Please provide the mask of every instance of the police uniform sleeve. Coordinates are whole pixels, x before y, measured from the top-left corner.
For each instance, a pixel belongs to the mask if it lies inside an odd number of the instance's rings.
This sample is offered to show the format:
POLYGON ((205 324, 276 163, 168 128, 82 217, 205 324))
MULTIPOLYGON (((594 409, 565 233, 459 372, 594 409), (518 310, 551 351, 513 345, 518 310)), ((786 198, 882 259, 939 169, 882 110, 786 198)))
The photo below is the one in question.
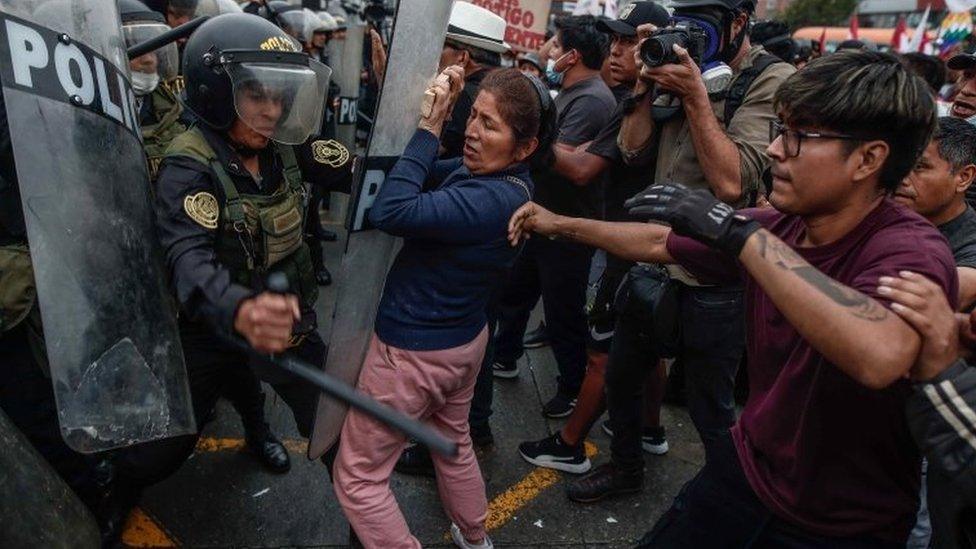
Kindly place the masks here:
POLYGON ((298 163, 305 181, 322 186, 327 191, 350 193, 351 189, 352 171, 355 159, 344 145, 333 139, 313 139, 295 148, 298 163))
POLYGON ((169 158, 162 162, 158 179, 155 203, 158 235, 163 248, 171 283, 184 314, 194 320, 203 320, 226 333, 233 333, 234 317, 241 302, 254 293, 248 288, 232 283, 230 271, 217 262, 215 244, 219 218, 217 190, 206 168, 191 159, 169 158))

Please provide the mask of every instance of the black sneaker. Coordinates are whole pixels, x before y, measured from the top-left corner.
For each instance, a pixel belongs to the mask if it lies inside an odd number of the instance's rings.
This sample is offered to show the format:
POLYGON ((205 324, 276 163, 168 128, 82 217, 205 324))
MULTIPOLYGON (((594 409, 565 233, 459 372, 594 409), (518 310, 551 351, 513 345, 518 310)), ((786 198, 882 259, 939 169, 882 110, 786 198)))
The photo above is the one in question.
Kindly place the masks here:
POLYGON ((433 478, 436 476, 434 467, 430 452, 426 446, 419 444, 414 444, 406 447, 394 466, 394 470, 401 473, 414 476, 423 476, 433 478))
MULTIPOLYGON (((655 455, 663 455, 669 451, 669 447, 665 433, 665 429, 662 425, 657 427, 644 427, 641 439, 642 449, 646 452, 655 455)), ((602 424, 602 429, 608 436, 613 437, 613 432, 609 420, 605 420, 602 424)))
POLYGON ((555 434, 537 441, 522 442, 519 446, 519 453, 523 459, 532 464, 538 466, 576 474, 581 474, 590 470, 591 462, 586 456, 582 444, 575 447, 565 444, 557 430, 555 434))
POLYGON ((495 361, 492 366, 492 373, 494 377, 505 379, 513 379, 518 377, 519 373, 518 367, 515 361, 510 362, 504 361, 495 361))
POLYGON ((549 345, 549 341, 547 329, 544 322, 540 322, 539 326, 535 330, 525 333, 523 340, 523 347, 526 349, 532 349, 544 347, 549 345))
POLYGON ((550 418, 560 418, 569 416, 573 411, 578 400, 574 397, 569 397, 557 392, 557 394, 544 405, 542 411, 544 416, 550 418))
POLYGON ((567 496, 570 500, 581 503, 592 503, 609 497, 640 492, 643 487, 643 471, 628 473, 617 469, 612 463, 606 463, 596 468, 589 474, 570 483, 567 488, 567 496))

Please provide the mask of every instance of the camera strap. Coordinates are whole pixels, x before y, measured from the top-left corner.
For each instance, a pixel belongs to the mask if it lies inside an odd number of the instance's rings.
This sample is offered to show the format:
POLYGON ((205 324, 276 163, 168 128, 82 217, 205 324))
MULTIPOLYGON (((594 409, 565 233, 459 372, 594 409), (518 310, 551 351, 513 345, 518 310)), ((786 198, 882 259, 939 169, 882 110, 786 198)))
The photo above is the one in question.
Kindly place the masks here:
POLYGON ((742 104, 749 90, 757 78, 770 66, 781 61, 777 56, 765 53, 756 59, 752 66, 742 71, 732 82, 726 93, 726 97, 723 120, 726 128, 730 124, 736 112, 742 104))

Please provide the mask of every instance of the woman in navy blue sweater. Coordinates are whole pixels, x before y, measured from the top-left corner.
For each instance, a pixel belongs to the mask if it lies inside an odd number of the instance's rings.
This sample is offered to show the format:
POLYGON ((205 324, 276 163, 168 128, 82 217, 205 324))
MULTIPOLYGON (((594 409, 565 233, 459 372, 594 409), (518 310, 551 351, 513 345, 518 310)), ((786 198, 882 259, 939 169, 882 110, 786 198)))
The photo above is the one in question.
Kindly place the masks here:
MULTIPOLYGON (((375 326, 375 332, 358 382, 359 389, 395 409, 425 421, 459 445, 457 457, 434 456, 439 492, 452 525, 452 536, 459 547, 492 547, 484 528, 487 506, 485 489, 471 443, 467 420, 476 379, 488 339, 486 311, 489 297, 512 264, 518 251, 507 242, 507 223, 512 213, 531 198, 532 188, 527 162, 540 146, 540 128, 547 128, 555 110, 543 85, 513 69, 497 70, 484 78, 467 124, 462 158, 437 161, 440 132, 463 85, 463 69, 450 66, 432 88, 437 99, 386 180, 368 215, 372 225, 405 241, 388 275, 375 326)), ((389 476, 406 442, 403 435, 353 410, 344 421, 334 473, 336 494, 359 539, 368 547, 421 547, 408 528, 389 487, 389 476)))

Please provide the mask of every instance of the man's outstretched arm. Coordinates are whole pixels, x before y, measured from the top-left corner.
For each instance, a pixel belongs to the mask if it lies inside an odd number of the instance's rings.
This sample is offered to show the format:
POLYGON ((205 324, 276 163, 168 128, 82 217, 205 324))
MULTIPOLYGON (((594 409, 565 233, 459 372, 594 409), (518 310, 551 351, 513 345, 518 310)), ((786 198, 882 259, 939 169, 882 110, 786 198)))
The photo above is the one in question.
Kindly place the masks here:
POLYGON ((659 263, 674 263, 673 259, 668 252, 666 246, 670 228, 661 225, 642 223, 607 222, 557 215, 530 201, 516 211, 509 222, 509 239, 512 245, 517 245, 532 233, 545 237, 562 238, 575 241, 602 249, 615 256, 628 260, 659 263))

